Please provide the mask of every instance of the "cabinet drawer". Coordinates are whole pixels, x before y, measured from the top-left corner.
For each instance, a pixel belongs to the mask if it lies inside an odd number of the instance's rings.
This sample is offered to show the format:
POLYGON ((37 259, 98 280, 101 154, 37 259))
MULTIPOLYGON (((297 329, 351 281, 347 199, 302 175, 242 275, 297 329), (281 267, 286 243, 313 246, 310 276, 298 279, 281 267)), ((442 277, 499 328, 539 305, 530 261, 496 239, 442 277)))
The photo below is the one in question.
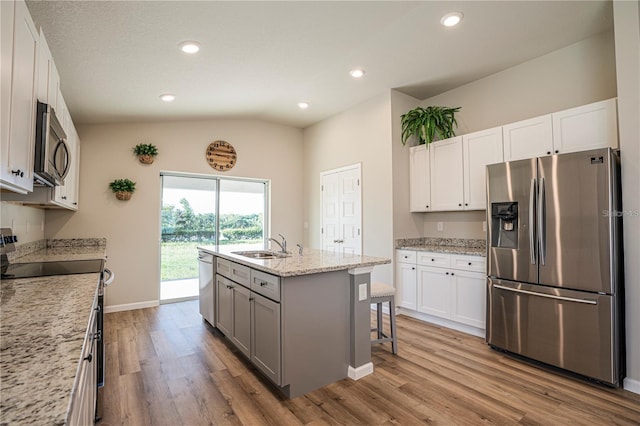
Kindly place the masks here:
POLYGON ((407 263, 411 263, 415 264, 416 262, 416 252, 411 250, 396 250, 396 261, 398 262, 407 263))
POLYGON ((485 272, 486 268, 486 262, 485 258, 477 256, 470 256, 454 255, 451 259, 451 268, 456 269, 470 271, 481 272, 485 272))
POLYGON ((229 262, 230 264, 230 278, 237 283, 249 288, 250 284, 250 268, 233 262, 229 262))
POLYGON ((280 282, 279 277, 255 270, 251 270, 251 282, 250 286, 251 290, 275 301, 280 301, 280 282))
POLYGON ((417 252, 417 264, 425 266, 442 267, 450 267, 450 255, 444 253, 426 252, 417 252))
POLYGON ((231 278, 231 262, 225 259, 218 257, 216 257, 216 273, 227 278, 231 278))

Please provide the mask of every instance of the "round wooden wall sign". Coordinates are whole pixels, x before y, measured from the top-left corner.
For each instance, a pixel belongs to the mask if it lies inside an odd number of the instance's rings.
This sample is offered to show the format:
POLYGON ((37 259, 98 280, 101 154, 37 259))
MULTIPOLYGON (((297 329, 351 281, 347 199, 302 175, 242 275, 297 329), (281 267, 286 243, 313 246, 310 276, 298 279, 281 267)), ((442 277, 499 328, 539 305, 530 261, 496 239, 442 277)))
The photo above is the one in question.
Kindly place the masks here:
POLYGON ((237 160, 237 155, 233 146, 229 142, 218 140, 209 144, 206 151, 206 159, 210 166, 215 169, 221 171, 227 171, 234 167, 237 160))

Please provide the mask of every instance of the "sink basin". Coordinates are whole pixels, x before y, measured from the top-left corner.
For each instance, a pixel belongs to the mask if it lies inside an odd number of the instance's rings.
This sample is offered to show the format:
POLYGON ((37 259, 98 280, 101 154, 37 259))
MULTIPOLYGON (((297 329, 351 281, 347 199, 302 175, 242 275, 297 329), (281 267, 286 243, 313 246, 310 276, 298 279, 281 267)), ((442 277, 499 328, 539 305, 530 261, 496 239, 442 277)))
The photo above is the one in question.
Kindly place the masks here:
POLYGON ((290 257, 292 255, 288 253, 281 253, 268 250, 253 250, 249 251, 241 251, 233 252, 231 253, 250 258, 259 259, 270 259, 290 257))

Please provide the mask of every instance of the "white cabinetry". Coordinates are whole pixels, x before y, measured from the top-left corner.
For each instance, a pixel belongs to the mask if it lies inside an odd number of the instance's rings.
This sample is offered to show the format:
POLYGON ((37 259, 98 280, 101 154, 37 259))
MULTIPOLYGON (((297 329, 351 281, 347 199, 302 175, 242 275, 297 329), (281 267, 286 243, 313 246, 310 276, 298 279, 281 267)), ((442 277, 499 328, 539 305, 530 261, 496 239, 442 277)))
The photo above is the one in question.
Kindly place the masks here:
POLYGON ((430 169, 431 211, 461 210, 463 206, 463 175, 462 152, 462 136, 456 137, 431 143, 429 148, 430 154, 430 169))
POLYGON ((593 149, 609 147, 616 148, 618 144, 616 98, 606 100, 503 126, 504 150, 504 161, 510 161, 531 158, 548 155, 582 151, 593 149))
POLYGON ((2 8, 2 97, 3 101, 2 126, 2 136, 0 156, 0 187, 19 193, 27 193, 33 190, 33 172, 36 104, 38 73, 38 42, 39 36, 24 1, 8 2, 2 1, 2 8), (4 41, 5 34, 13 28, 12 38, 8 43, 4 41), (14 18, 12 24, 5 14, 11 15, 12 9, 14 18), (10 89, 7 93, 6 77, 10 79, 10 89), (10 56, 6 49, 11 49, 11 61, 4 62, 10 56), (6 100, 8 99, 8 111, 4 111, 6 100), (5 30, 5 23, 11 27, 5 30))
POLYGON ((553 128, 554 152, 566 153, 608 147, 616 148, 618 144, 617 121, 617 111, 616 98, 586 105, 552 114, 553 128))
POLYGON ((49 48, 44 34, 41 28, 39 36, 39 43, 38 86, 37 97, 40 102, 51 105, 55 108, 60 85, 59 75, 49 48))
POLYGON ((430 166, 428 145, 424 144, 410 148, 410 160, 409 164, 410 182, 410 212, 423 212, 430 211, 430 166))
POLYGON ((70 412, 68 422, 69 425, 91 425, 95 424, 96 410, 97 376, 97 366, 96 351, 98 342, 100 338, 97 333, 97 295, 96 297, 89 322, 90 326, 85 336, 82 355, 74 389, 70 406, 70 412))
POLYGON ((486 166, 490 164, 501 163, 503 160, 503 151, 502 128, 498 127, 492 129, 476 132, 462 136, 463 146, 464 180, 464 210, 484 210, 486 207, 486 166))
POLYGON ((397 286, 398 294, 396 302, 398 306, 413 310, 417 309, 416 299, 417 295, 417 278, 416 255, 416 251, 402 250, 396 250, 396 277, 395 282, 402 284, 397 286))
POLYGON ((406 250, 396 250, 396 282, 399 292, 398 306, 405 309, 403 313, 422 319, 465 331, 469 331, 479 335, 478 329, 483 330, 485 326, 486 290, 485 258, 476 256, 406 250), (408 271, 414 271, 413 275, 408 271))
POLYGON ((551 114, 521 121, 503 126, 504 160, 509 161, 531 158, 552 154, 553 149, 552 120, 551 114))

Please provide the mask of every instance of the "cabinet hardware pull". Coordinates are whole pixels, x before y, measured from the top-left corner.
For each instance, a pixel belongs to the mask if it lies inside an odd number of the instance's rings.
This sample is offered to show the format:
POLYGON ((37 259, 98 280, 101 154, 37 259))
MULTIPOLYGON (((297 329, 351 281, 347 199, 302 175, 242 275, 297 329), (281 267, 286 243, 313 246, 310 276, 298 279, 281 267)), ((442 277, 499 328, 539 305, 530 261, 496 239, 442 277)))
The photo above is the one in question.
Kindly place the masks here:
POLYGON ((432 262, 436 260, 434 259, 433 257, 431 260, 432 262))
POLYGON ((547 151, 547 155, 550 155, 552 153, 549 151, 547 151))
POLYGON ((68 198, 66 196, 62 196, 61 199, 65 200, 68 198))
POLYGON ((452 271, 451 275, 454 276, 455 275, 452 271))
POLYGON ((24 172, 19 169, 15 170, 11 170, 11 173, 19 177, 24 177, 24 172))
POLYGON ((559 150, 555 150, 555 153, 558 154, 559 152, 559 150))
POLYGON ((85 360, 89 362, 92 362, 93 356, 92 354, 87 355, 89 356, 84 357, 84 361, 85 360))
POLYGON ((471 266, 472 264, 472 262, 469 262, 468 265, 471 266))
POLYGON ((415 267, 412 267, 412 270, 415 270, 415 267))
POLYGON ((462 206, 461 202, 460 204, 459 202, 458 206, 462 206))
POLYGON ((446 275, 449 275, 449 272, 446 272, 446 275))
POLYGON ((269 283, 262 281, 260 284, 261 287, 263 287, 267 285, 269 283))

